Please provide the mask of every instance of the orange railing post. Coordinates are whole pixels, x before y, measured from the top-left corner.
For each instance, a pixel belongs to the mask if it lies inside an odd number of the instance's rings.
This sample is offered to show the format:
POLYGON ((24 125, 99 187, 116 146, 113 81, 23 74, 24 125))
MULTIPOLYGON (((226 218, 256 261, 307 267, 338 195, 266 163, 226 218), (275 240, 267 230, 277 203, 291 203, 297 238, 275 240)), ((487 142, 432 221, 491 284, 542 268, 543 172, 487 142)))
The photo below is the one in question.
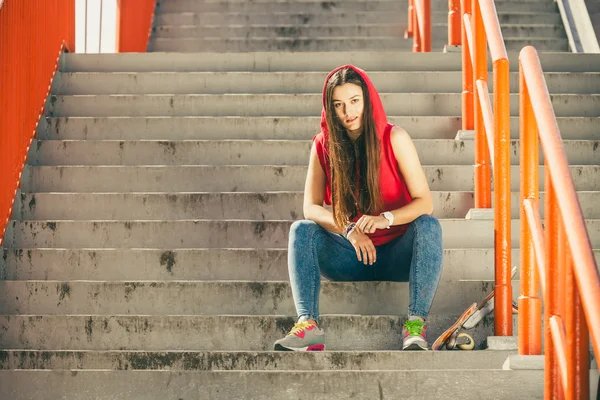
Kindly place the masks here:
MULTIPOLYGON (((536 257, 533 237, 531 232, 535 225, 528 221, 525 207, 520 207, 520 271, 521 291, 520 289, 518 323, 520 333, 518 339, 518 354, 523 355, 541 355, 541 315, 542 303, 537 293, 540 280, 536 266, 536 257)), ((537 202, 539 198, 539 157, 537 124, 534 117, 528 90, 524 80, 525 78, 520 64, 519 122, 520 126, 520 205, 526 200, 537 202)))
MULTIPOLYGON (((558 240, 559 238, 559 211, 555 196, 547 162, 545 162, 545 177, 544 182, 545 202, 544 206, 545 214, 545 237, 547 253, 545 262, 546 276, 546 287, 548 291, 547 302, 544 306, 544 320, 549 321, 552 316, 556 315, 560 315, 559 308, 558 288, 559 278, 558 258, 560 253, 558 240)), ((558 392, 557 372, 558 362, 552 336, 550 324, 545 324, 544 345, 545 365, 548 366, 544 369, 545 383, 545 393, 549 393, 552 398, 557 398, 558 392)))
POLYGON ((462 24, 461 7, 461 0, 448 0, 449 9, 448 20, 448 45, 453 46, 457 46, 461 45, 462 24))
MULTIPOLYGON (((527 173, 523 170, 538 167, 533 162, 538 151, 531 151, 539 134, 544 156, 545 178, 545 251, 541 245, 541 225, 535 205, 533 178, 527 176, 522 187, 522 215, 526 216, 528 227, 522 230, 525 237, 521 239, 527 254, 523 253, 527 260, 522 260, 523 273, 526 278, 522 282, 520 303, 530 307, 526 316, 520 317, 527 324, 539 309, 534 294, 535 272, 531 270, 530 244, 532 240, 544 303, 545 398, 589 399, 589 349, 588 327, 595 353, 600 355, 600 278, 570 171, 546 84, 536 51, 533 47, 527 46, 521 51, 519 59, 520 67, 521 135, 522 177, 527 173), (569 229, 564 229, 567 220, 569 229)), ((539 334, 528 327, 519 330, 519 354, 527 351, 531 354, 539 349, 539 334)))
POLYGON ((470 11, 468 1, 463 1, 464 19, 462 35, 464 39, 463 44, 463 129, 468 129, 474 121, 475 138, 475 161, 474 166, 475 208, 491 208, 491 166, 494 172, 494 237, 495 259, 495 334, 499 336, 512 336, 511 231, 511 215, 510 158, 510 85, 509 62, 495 7, 493 0, 473 0, 470 11), (487 81, 487 50, 488 44, 493 62, 494 81, 493 88, 494 92, 493 113, 490 105, 487 81), (474 98, 470 92, 474 81, 477 94, 474 98), (473 71, 470 77, 468 69, 472 65, 473 71))
POLYGON ((408 0, 408 21, 407 28, 405 32, 404 37, 405 39, 412 38, 414 33, 415 10, 414 5, 414 0, 408 0))
POLYGON ((495 54, 504 50, 502 57, 494 60, 493 67, 494 91, 494 152, 495 160, 493 164, 494 174, 494 225, 495 233, 494 237, 495 249, 495 335, 500 336, 513 336, 512 320, 511 252, 512 248, 511 229, 510 145, 510 106, 509 63, 507 55, 503 47, 491 53, 495 54))
POLYGON ((151 32, 156 0, 117 0, 117 39, 116 52, 146 52, 148 45, 151 32))
POLYGON ((59 55, 64 48, 74 52, 75 36, 75 0, 47 0, 43 2, 36 2, 35 6, 21 0, 5 0, 0 6, 0 84, 0 162, 0 244, 2 244, 5 231, 30 145, 36 131, 57 65, 59 55))
POLYGON ((431 52, 431 0, 409 0, 409 28, 405 33, 405 38, 410 37, 412 31, 413 43, 413 52, 431 52), (411 3, 414 8, 414 12, 411 14, 411 3))
POLYGON ((421 0, 423 3, 423 30, 422 34, 423 46, 423 52, 431 52, 432 29, 431 20, 431 0, 421 0))
MULTIPOLYGON (((473 61, 471 57, 471 52, 470 43, 467 36, 467 30, 471 28, 470 24, 465 20, 461 34, 462 44, 462 130, 473 130, 474 128, 473 110, 474 94, 474 83, 473 79, 474 77, 472 65, 473 65, 473 61)), ((461 0, 463 18, 468 20, 468 16, 471 15, 471 0, 461 0)))
MULTIPOLYGON (((475 136, 474 140, 475 152, 475 176, 474 180, 475 190, 475 208, 491 208, 491 178, 490 157, 488 148, 485 137, 483 115, 478 101, 474 101, 474 124, 475 136)), ((488 82, 487 57, 487 40, 478 0, 473 0, 472 7, 472 30, 474 42, 473 46, 474 76, 474 82, 480 79, 487 83, 488 82)))

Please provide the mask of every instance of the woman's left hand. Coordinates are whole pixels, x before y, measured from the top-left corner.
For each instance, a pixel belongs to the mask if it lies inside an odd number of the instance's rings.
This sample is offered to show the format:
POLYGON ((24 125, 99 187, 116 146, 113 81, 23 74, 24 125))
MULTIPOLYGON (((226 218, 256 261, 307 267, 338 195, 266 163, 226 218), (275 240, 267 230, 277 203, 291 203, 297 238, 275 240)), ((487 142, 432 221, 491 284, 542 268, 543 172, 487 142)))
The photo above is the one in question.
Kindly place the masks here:
POLYGON ((374 233, 378 229, 386 229, 388 225, 389 221, 384 217, 380 215, 374 216, 368 215, 364 215, 356 222, 356 229, 363 233, 374 233))

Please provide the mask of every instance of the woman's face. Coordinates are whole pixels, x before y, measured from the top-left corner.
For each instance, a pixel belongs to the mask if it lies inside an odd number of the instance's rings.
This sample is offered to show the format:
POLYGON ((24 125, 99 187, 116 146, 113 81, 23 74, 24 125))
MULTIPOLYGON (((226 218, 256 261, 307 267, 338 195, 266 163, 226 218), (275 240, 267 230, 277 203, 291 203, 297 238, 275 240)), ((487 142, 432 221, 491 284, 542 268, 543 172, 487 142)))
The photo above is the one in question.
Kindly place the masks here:
POLYGON ((337 117, 348 132, 350 134, 355 138, 360 134, 362 126, 362 121, 364 106, 364 101, 362 89, 360 86, 352 83, 345 83, 334 88, 333 93, 333 108, 337 117))

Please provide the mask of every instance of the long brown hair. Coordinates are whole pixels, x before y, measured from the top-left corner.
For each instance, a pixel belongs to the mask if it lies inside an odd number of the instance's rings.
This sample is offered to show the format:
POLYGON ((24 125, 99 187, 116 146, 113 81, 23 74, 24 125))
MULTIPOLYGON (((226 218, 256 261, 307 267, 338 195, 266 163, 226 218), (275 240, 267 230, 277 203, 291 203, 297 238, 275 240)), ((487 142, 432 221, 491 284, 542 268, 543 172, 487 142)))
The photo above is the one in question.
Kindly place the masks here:
POLYGON ((351 68, 343 68, 333 74, 326 84, 325 97, 327 126, 329 131, 328 145, 331 169, 332 183, 332 201, 334 220, 337 226, 344 227, 348 221, 356 217, 359 212, 363 214, 374 214, 382 210, 383 206, 380 188, 380 146, 367 85, 359 74, 351 68), (350 139, 345 128, 337 117, 333 105, 333 92, 335 87, 347 83, 352 83, 362 88, 364 105, 362 120, 362 133, 354 143, 350 139))

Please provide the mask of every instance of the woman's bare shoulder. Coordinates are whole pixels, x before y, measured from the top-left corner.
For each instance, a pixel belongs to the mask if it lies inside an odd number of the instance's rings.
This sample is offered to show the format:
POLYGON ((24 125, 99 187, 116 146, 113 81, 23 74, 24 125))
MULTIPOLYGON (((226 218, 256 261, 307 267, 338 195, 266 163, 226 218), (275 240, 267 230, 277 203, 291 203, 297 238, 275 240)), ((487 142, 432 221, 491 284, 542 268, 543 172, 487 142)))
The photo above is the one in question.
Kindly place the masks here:
POLYGON ((390 141, 394 144, 400 144, 407 141, 411 141, 411 139, 408 133, 404 128, 395 125, 394 124, 390 133, 390 141))

